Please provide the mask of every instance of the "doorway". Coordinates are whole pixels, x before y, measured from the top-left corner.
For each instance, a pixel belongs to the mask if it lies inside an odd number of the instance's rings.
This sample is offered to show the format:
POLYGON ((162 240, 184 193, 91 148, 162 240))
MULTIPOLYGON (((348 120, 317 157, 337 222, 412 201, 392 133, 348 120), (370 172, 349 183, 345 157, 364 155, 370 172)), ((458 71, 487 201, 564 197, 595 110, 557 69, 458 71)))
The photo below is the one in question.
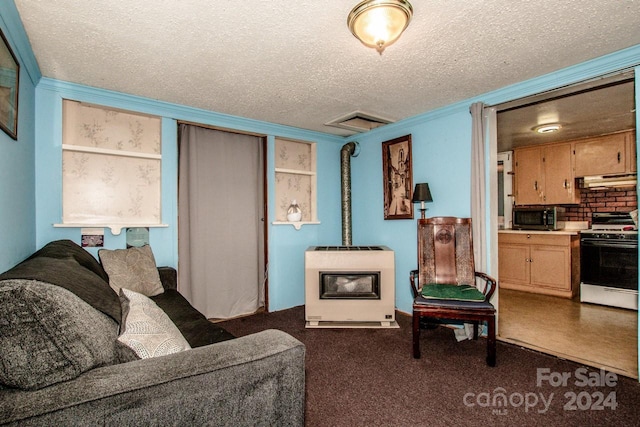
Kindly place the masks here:
POLYGON ((225 319, 253 313, 262 307, 266 308, 266 275, 267 255, 265 166, 266 138, 259 136, 231 132, 185 123, 179 125, 179 155, 178 224, 179 286, 186 299, 209 319, 225 319))
MULTIPOLYGON (((500 289, 499 339, 589 365, 600 367, 638 379, 638 316, 636 311, 591 304, 581 303, 579 297, 568 299, 505 289, 500 289)), ((634 75, 632 71, 583 83, 496 106, 497 114, 497 151, 505 156, 514 148, 545 143, 569 141, 627 130, 636 128, 634 75), (536 126, 548 123, 558 123, 563 131, 540 134, 534 132, 536 126)), ((495 165, 498 169, 498 179, 510 180, 507 174, 500 174, 500 165, 495 165)), ((587 212, 580 206, 568 206, 572 211, 587 212)), ((508 218, 505 217, 499 229, 508 228, 508 218)), ((503 213, 506 201, 496 207, 503 213)), ((502 190, 496 199, 508 194, 502 190)), ((505 159, 499 154, 497 159, 505 159)))

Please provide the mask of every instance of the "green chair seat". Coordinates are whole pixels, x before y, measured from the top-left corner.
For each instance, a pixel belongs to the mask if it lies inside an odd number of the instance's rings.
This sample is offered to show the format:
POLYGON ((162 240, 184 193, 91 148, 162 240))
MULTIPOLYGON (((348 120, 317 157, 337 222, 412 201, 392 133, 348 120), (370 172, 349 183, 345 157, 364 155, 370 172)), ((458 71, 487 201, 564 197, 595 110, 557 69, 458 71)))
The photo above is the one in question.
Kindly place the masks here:
POLYGON ((422 287, 422 296, 426 299, 451 300, 464 301, 484 301, 486 296, 475 287, 468 285, 433 284, 428 284, 422 287))

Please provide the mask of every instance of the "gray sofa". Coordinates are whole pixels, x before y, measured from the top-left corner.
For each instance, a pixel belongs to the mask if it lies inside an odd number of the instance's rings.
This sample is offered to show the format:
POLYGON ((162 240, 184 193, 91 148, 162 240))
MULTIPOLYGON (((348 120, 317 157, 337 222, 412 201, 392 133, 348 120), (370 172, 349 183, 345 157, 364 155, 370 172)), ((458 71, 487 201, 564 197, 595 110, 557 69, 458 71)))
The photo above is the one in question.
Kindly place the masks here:
POLYGON ((107 275, 95 258, 71 241, 56 241, 47 245, 23 262, 0 276, 0 425, 150 425, 291 426, 304 425, 305 349, 302 343, 282 331, 270 330, 238 338, 207 320, 177 292, 175 269, 159 268, 164 293, 152 298, 178 328, 192 348, 188 350, 153 358, 139 359, 134 352, 116 340, 123 315, 117 295, 109 288, 107 275))

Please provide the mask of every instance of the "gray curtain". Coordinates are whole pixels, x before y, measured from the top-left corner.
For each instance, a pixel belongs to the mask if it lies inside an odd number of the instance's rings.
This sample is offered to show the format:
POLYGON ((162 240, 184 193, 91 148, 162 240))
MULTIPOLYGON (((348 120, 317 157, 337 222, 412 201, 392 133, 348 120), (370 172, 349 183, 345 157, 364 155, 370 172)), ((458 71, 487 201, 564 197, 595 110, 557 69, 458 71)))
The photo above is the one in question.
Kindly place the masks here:
POLYGON ((471 105, 470 110, 472 117, 472 145, 471 168, 471 213, 473 228, 474 256, 475 260, 476 270, 484 272, 488 271, 487 266, 486 243, 486 232, 487 228, 486 219, 486 189, 485 146, 485 129, 484 104, 479 101, 471 105))
POLYGON ((264 195, 263 146, 261 137, 224 132, 181 123, 179 143, 179 234, 178 238, 179 264, 179 289, 186 299, 208 318, 228 318, 254 312, 264 304, 264 283, 265 271, 264 248, 264 195))
MULTIPOLYGON (((486 161, 485 152, 487 123, 485 113, 485 104, 478 102, 471 105, 470 110, 472 116, 471 191, 471 203, 472 233, 475 267, 477 271, 487 272, 487 247, 486 233, 487 227, 486 214, 486 161)), ((454 330, 457 341, 473 338, 473 326, 469 323, 465 323, 463 328, 454 330)))

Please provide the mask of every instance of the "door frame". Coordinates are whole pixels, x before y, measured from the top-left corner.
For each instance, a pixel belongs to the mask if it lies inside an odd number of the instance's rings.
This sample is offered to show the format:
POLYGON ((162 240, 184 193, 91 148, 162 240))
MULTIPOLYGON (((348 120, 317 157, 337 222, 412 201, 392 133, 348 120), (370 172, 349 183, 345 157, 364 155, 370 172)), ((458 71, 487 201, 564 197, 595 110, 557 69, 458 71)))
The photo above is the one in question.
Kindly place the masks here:
MULTIPOLYGON (((565 94, 571 92, 571 87, 585 82, 577 81, 572 84, 507 101, 485 106, 485 111, 487 118, 485 125, 488 155, 486 160, 488 164, 486 170, 488 175, 487 179, 489 187, 489 199, 487 209, 488 220, 487 241, 489 246, 490 260, 490 267, 492 274, 499 282, 498 269, 498 226, 497 203, 498 192, 497 183, 497 161, 498 157, 497 140, 497 109, 512 108, 516 105, 523 105, 526 99, 536 99, 550 98, 552 93, 565 94)), ((640 146, 640 132, 638 132, 640 120, 640 111, 638 107, 640 103, 640 67, 620 69, 619 72, 633 72, 635 94, 636 118, 635 122, 636 136, 636 147, 640 146)), ((494 303, 496 307, 496 337, 500 340, 498 322, 500 313, 499 306, 499 285, 494 295, 494 303)), ((637 365, 640 372, 640 323, 639 321, 637 334, 638 340, 638 356, 637 365)), ((640 158, 636 157, 636 171, 640 165, 640 158)), ((636 194, 640 195, 639 187, 636 185, 636 194)), ((597 81, 599 78, 592 78, 587 81, 597 81)), ((640 306, 640 293, 638 299, 640 306)), ((640 286, 640 276, 638 280, 640 286)))

